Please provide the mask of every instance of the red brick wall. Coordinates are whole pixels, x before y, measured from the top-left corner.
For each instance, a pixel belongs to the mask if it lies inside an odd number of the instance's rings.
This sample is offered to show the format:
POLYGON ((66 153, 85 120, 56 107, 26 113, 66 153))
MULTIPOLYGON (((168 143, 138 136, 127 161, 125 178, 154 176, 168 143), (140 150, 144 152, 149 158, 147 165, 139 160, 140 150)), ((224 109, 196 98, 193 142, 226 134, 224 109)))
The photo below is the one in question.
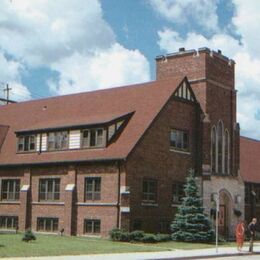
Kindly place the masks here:
MULTIPOLYGON (((0 179, 5 178, 19 178, 21 181, 21 187, 25 184, 29 184, 31 188, 28 194, 29 199, 27 205, 22 198, 22 192, 20 192, 20 201, 14 202, 4 202, 0 201, 0 215, 19 216, 19 228, 21 231, 30 226, 33 230, 37 230, 37 217, 48 217, 59 218, 59 230, 64 228, 67 235, 76 234, 83 235, 84 219, 101 219, 101 235, 107 236, 109 231, 118 225, 118 191, 119 185, 118 172, 118 164, 114 163, 89 164, 77 166, 66 166, 46 167, 40 166, 29 169, 19 168, 19 170, 12 169, 0 171, 0 179), (60 201, 51 202, 39 201, 39 182, 40 178, 60 178, 60 201), (84 197, 85 177, 101 177, 101 200, 93 201, 85 201, 84 197), (76 189, 73 191, 65 191, 67 184, 72 184, 76 184, 76 189)), ((121 183, 123 186, 125 178, 122 178, 121 183)), ((126 176, 123 170, 122 176, 126 176)))
POLYGON ((127 162, 127 182, 130 187, 130 203, 131 207, 130 216, 130 227, 132 230, 135 220, 142 220, 142 228, 148 232, 158 232, 159 222, 163 220, 172 221, 177 207, 172 207, 172 186, 173 182, 184 182, 189 168, 195 168, 196 155, 197 155, 196 147, 198 124, 196 117, 198 107, 187 103, 176 101, 172 99, 161 112, 155 121, 144 135, 139 144, 130 156, 127 162), (190 139, 190 153, 188 154, 178 152, 170 151, 170 130, 175 128, 188 131, 190 139), (158 188, 157 205, 153 206, 142 206, 142 185, 144 177, 156 179, 158 183, 158 188))
POLYGON ((203 165, 210 165, 210 144, 211 136, 210 134, 212 126, 217 124, 220 119, 223 120, 225 129, 228 129, 230 134, 231 148, 231 171, 233 175, 237 175, 237 171, 239 167, 239 160, 237 151, 237 147, 239 142, 238 136, 234 129, 236 122, 236 94, 234 84, 235 63, 217 52, 212 52, 207 49, 197 51, 182 53, 178 55, 172 55, 165 58, 167 59, 157 59, 157 80, 161 80, 167 78, 175 76, 187 76, 190 82, 197 99, 200 103, 202 109, 205 113, 206 117, 203 128, 203 165))

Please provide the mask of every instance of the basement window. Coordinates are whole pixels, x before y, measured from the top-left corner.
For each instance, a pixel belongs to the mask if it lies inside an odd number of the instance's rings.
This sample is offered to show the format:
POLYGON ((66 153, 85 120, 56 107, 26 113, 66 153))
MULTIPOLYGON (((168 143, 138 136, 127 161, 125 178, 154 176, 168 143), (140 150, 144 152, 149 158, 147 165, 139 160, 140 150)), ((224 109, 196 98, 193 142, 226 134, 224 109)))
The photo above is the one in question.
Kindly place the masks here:
POLYGON ((101 230, 101 221, 98 219, 85 219, 84 228, 84 233, 87 234, 99 234, 101 230))
POLYGON ((37 231, 50 232, 57 232, 58 230, 58 222, 59 222, 58 218, 48 218, 41 217, 37 218, 37 231))
POLYGON ((0 216, 0 229, 16 229, 14 230, 18 229, 18 217, 16 216, 0 216))

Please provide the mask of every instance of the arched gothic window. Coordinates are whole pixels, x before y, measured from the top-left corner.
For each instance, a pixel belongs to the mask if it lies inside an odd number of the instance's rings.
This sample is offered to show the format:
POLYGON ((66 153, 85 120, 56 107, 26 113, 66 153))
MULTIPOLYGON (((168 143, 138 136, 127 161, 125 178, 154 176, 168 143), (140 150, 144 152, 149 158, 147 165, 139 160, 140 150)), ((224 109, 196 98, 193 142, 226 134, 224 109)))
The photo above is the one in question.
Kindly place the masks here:
POLYGON ((217 127, 213 126, 211 132, 211 172, 214 173, 216 172, 216 128, 217 127))
POLYGON ((223 154, 224 148, 224 144, 223 146, 224 141, 223 134, 224 136, 224 131, 223 122, 221 120, 218 122, 217 129, 217 160, 216 171, 219 173, 223 173, 224 171, 224 152, 223 154))
POLYGON ((225 131, 225 157, 224 164, 225 170, 225 174, 230 174, 230 144, 229 133, 227 129, 225 131))

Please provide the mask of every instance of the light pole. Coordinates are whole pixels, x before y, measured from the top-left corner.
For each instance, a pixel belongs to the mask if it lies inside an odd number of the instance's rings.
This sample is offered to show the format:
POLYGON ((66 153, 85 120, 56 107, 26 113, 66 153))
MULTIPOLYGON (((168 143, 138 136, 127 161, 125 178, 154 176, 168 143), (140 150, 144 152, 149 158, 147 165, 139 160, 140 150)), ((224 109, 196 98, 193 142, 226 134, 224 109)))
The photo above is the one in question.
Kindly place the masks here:
POLYGON ((215 240, 216 246, 216 253, 218 253, 218 220, 219 208, 219 204, 220 200, 219 191, 217 193, 213 193, 213 197, 215 202, 216 202, 216 221, 215 225, 216 241, 215 240))

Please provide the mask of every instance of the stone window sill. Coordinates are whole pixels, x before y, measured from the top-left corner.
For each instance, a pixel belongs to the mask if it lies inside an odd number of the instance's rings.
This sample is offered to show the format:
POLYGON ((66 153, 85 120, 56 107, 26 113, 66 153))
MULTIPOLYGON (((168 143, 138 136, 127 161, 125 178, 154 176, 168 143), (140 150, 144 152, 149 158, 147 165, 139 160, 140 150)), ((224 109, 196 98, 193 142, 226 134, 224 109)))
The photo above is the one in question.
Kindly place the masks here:
POLYGON ((117 206, 117 203, 103 203, 99 202, 95 203, 91 202, 80 202, 76 203, 76 205, 81 206, 117 206))
POLYGON ((191 153, 187 151, 178 150, 171 148, 170 147, 170 151, 176 153, 188 155, 192 154, 191 153))
POLYGON ((171 204, 171 207, 178 207, 182 204, 180 203, 175 203, 171 204))
POLYGON ((19 205, 20 203, 20 201, 14 201, 2 200, 4 201, 0 201, 0 204, 15 204, 19 205))
POLYGON ((48 201, 39 201, 37 202, 32 202, 32 205, 63 205, 66 203, 62 202, 48 201))
POLYGON ((146 202, 142 202, 141 204, 142 206, 151 207, 158 207, 158 203, 154 203, 150 202, 152 203, 146 202))

